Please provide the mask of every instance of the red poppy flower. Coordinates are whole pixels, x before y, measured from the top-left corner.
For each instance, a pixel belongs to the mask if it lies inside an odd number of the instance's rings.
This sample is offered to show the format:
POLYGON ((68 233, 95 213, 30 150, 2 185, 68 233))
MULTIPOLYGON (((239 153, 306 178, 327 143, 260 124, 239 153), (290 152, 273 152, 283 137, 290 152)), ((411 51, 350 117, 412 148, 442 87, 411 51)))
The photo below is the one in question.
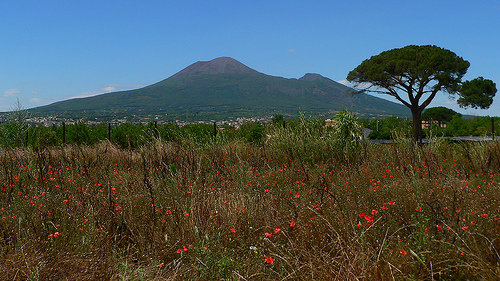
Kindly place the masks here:
POLYGON ((400 253, 404 255, 407 255, 407 252, 402 248, 401 250, 400 248, 400 253))
POLYGON ((272 257, 266 257, 265 260, 265 262, 269 264, 273 264, 273 262, 274 262, 272 257))
POLYGON ((291 221, 293 222, 290 222, 290 227, 294 227, 296 225, 295 221, 291 221))

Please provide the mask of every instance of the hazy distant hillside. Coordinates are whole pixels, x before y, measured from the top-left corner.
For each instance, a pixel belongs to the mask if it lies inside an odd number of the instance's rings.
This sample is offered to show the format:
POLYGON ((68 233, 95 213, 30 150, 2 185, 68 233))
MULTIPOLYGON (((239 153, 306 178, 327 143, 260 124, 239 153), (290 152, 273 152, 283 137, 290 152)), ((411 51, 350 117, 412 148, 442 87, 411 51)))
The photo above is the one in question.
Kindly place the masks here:
POLYGON ((296 116, 300 113, 330 117, 336 112, 345 109, 361 114, 373 116, 406 116, 410 114, 405 106, 364 94, 352 95, 352 89, 318 74, 307 74, 299 79, 290 79, 266 75, 250 68, 232 58, 222 57, 210 61, 194 63, 167 79, 146 87, 134 90, 109 93, 86 98, 67 100, 29 110, 34 116, 51 115, 79 117, 96 117, 104 119, 135 115, 143 116, 156 115, 165 120, 185 119, 196 120, 224 119, 232 117, 248 117, 278 114, 289 116, 296 116))

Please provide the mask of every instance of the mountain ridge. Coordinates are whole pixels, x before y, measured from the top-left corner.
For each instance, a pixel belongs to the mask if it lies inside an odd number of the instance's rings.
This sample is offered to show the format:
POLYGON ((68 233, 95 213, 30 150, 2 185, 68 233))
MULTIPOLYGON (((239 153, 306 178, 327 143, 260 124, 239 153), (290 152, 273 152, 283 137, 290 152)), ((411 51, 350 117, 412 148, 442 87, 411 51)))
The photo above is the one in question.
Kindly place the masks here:
POLYGON ((353 95, 354 90, 319 74, 307 73, 299 79, 278 77, 261 73, 230 57, 222 57, 207 61, 197 61, 173 75, 152 85, 132 90, 108 93, 91 97, 67 100, 29 110, 35 115, 72 115, 84 118, 114 118, 133 115, 152 116, 169 120, 183 118, 188 114, 193 119, 203 120, 222 119, 232 117, 249 117, 280 114, 291 117, 298 116, 300 112, 313 115, 328 116, 343 109, 347 109, 361 115, 372 116, 409 116, 408 110, 402 105, 364 94, 353 95))
POLYGON ((228 57, 220 57, 209 61, 199 61, 190 65, 179 72, 168 78, 173 80, 180 79, 192 76, 207 74, 241 74, 256 75, 261 74, 255 70, 250 68, 236 60, 232 58, 228 57))

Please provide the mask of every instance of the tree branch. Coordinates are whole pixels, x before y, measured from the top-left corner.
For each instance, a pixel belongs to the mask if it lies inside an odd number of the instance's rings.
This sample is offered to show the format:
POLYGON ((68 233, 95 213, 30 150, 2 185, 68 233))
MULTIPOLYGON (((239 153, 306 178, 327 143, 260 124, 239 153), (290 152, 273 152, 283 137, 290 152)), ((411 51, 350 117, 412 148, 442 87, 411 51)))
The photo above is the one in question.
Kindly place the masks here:
POLYGON ((410 104, 400 97, 395 90, 391 89, 388 89, 389 92, 383 92, 385 93, 396 98, 399 101, 409 108, 411 108, 411 104, 410 104))
MULTIPOLYGON (((427 79, 425 79, 419 82, 419 86, 416 97, 419 100, 423 95, 424 94, 430 92, 434 92, 434 90, 430 91, 426 91, 424 90, 426 86, 430 81, 427 79)), ((442 88, 439 85, 438 89, 442 88)))
POLYGON ((440 87, 435 89, 434 89, 429 97, 419 106, 419 110, 422 111, 430 104, 432 100, 440 89, 440 87))

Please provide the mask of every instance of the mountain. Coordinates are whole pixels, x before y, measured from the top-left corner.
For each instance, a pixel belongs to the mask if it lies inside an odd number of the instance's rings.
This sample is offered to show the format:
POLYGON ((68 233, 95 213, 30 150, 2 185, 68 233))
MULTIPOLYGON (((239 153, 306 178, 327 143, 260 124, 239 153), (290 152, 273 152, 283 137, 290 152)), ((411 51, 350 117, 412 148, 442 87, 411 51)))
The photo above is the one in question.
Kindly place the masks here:
POLYGON ((258 76, 260 73, 229 57, 222 57, 207 61, 200 61, 193 64, 187 67, 176 74, 170 77, 171 80, 180 79, 191 77, 198 75, 205 74, 236 74, 254 76, 258 76))
POLYGON ((199 120, 221 120, 233 117, 250 117, 279 114, 286 116, 296 116, 300 113, 330 117, 336 112, 344 109, 367 116, 409 116, 408 109, 402 105, 362 93, 357 94, 350 88, 318 74, 309 73, 298 79, 290 79, 267 75, 250 68, 236 60, 228 57, 222 57, 207 61, 198 61, 170 77, 155 84, 138 89, 103 94, 91 97, 67 100, 29 110, 33 116, 53 116, 78 118, 91 117, 105 120, 120 118, 127 116, 158 116, 163 120, 189 119, 190 121, 199 120))

